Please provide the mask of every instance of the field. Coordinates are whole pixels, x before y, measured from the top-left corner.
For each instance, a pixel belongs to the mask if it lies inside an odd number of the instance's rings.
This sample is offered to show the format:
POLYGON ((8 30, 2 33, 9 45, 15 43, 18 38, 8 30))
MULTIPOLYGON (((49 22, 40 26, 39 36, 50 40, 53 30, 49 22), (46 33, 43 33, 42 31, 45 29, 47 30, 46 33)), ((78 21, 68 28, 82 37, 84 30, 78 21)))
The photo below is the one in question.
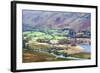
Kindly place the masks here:
POLYGON ((23 41, 23 62, 25 63, 34 62, 38 62, 53 61, 65 61, 74 60, 85 59, 89 59, 91 58, 91 54, 89 53, 87 53, 83 50, 85 49, 79 46, 80 45, 73 44, 72 40, 69 38, 64 36, 58 35, 51 35, 46 33, 40 32, 24 32, 23 35, 24 36, 23 41), (71 43, 72 41, 72 45, 71 43))
POLYGON ((38 52, 24 51, 23 57, 23 61, 24 63, 35 62, 39 62, 52 61, 63 61, 68 60, 72 60, 74 59, 61 58, 57 58, 56 56, 46 53, 38 52))

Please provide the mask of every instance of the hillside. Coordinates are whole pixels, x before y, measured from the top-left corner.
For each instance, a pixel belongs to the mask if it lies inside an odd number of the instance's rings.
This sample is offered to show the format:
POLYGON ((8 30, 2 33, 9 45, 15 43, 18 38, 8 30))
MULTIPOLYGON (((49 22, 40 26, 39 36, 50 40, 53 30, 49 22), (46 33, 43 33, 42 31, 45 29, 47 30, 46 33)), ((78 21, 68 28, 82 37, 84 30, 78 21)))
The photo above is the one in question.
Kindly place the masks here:
POLYGON ((71 12, 58 12, 44 11, 31 11, 33 10, 29 11, 31 10, 26 11, 28 10, 23 10, 23 15, 22 13, 23 17, 23 29, 24 31, 36 29, 43 30, 54 29, 58 29, 69 28, 77 32, 79 31, 86 30, 90 31, 91 27, 90 29, 91 22, 90 24, 91 20, 90 22, 91 14, 89 13, 85 13, 71 12))

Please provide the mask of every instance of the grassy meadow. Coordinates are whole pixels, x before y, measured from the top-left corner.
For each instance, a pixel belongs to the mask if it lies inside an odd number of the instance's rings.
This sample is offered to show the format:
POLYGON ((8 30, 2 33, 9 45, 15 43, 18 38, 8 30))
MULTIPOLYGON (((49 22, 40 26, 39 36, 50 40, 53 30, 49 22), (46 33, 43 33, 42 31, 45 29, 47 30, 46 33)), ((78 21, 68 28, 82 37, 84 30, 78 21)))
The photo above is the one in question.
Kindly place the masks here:
POLYGON ((38 62, 53 61, 66 61, 73 60, 86 59, 90 59, 91 57, 90 53, 85 53, 83 48, 75 44, 72 43, 75 41, 71 40, 71 38, 65 36, 63 32, 63 34, 59 34, 58 35, 57 30, 51 30, 50 32, 50 29, 48 33, 40 32, 33 31, 23 32, 23 61, 24 63, 33 62, 38 62), (53 32, 57 31, 56 32, 56 33, 53 32), (70 57, 72 58, 69 58, 70 57))

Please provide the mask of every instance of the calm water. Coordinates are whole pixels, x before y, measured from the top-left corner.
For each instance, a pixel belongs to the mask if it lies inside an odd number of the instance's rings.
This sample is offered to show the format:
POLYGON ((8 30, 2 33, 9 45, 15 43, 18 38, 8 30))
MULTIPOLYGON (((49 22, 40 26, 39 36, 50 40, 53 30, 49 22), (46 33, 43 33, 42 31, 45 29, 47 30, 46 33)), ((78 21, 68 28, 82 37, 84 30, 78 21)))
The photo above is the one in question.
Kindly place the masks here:
POLYGON ((85 51, 85 52, 89 52, 90 54, 91 50, 91 45, 79 45, 86 50, 85 51))

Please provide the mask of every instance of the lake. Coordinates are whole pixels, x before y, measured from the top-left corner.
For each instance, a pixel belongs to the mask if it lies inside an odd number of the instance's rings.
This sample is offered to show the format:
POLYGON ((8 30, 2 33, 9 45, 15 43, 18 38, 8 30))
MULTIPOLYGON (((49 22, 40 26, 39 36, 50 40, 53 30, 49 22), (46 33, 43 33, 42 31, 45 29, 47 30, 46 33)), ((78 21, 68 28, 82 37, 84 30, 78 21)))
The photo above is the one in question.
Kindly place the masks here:
POLYGON ((90 54, 91 50, 91 45, 78 45, 81 46, 83 49, 84 47, 85 52, 89 52, 90 54))

